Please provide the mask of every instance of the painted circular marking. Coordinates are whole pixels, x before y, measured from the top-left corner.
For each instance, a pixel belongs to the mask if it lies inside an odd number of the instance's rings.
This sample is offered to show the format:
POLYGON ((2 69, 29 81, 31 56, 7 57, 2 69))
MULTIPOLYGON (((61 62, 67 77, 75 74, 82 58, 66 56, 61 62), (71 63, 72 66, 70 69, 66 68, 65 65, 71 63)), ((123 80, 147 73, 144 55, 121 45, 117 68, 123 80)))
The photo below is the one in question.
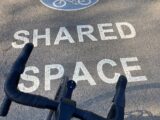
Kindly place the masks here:
POLYGON ((52 9, 60 10, 65 11, 75 11, 83 9, 85 9, 92 6, 97 3, 98 3, 99 0, 40 0, 42 4, 52 9))

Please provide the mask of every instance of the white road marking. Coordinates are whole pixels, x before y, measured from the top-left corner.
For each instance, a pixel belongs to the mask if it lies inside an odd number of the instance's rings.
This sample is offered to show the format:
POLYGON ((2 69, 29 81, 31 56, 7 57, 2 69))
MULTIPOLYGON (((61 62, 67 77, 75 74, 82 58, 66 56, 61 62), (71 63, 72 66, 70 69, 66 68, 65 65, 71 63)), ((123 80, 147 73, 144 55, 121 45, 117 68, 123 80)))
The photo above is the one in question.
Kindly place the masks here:
POLYGON ((64 73, 64 67, 60 64, 52 64, 50 65, 45 65, 45 90, 51 90, 51 80, 55 80, 60 78, 63 77, 64 73), (58 72, 58 73, 53 75, 52 73, 51 75, 51 69, 52 71, 56 69, 58 72))
POLYGON ((116 23, 117 28, 121 37, 121 39, 127 39, 134 38, 136 35, 136 31, 132 24, 131 24, 127 22, 120 22, 116 23), (125 34, 125 33, 122 27, 128 27, 129 31, 130 29, 130 34, 125 34))
POLYGON ((130 58, 120 58, 120 60, 122 64, 122 66, 127 78, 129 81, 130 82, 147 81, 145 80, 147 80, 146 76, 140 76, 134 77, 131 75, 131 71, 134 71, 141 70, 141 67, 138 65, 132 66, 128 66, 127 63, 132 62, 137 62, 138 60, 138 58, 136 57, 132 57, 130 58))
POLYGON ((97 70, 98 74, 102 81, 104 81, 106 83, 111 84, 116 83, 120 75, 119 73, 115 73, 114 78, 110 78, 106 77, 106 76, 103 71, 103 68, 104 64, 109 64, 113 67, 117 66, 116 62, 112 61, 114 60, 106 59, 104 59, 100 61, 97 65, 97 70))
MULTIPOLYGON (((47 91, 51 90, 51 81, 57 80, 61 78, 62 78, 65 73, 65 69, 63 65, 59 64, 48 64, 50 65, 45 65, 44 72, 45 81, 44 90, 47 91), (54 70, 58 71, 56 74, 54 74, 50 72, 54 70)), ((32 87, 28 87, 28 88, 22 83, 20 83, 19 88, 21 91, 28 92, 32 92, 38 89, 40 82, 38 77, 36 76, 39 71, 38 67, 34 66, 28 66, 27 68, 26 66, 25 72, 22 74, 21 79, 33 83, 32 85, 33 85, 32 87), (34 75, 31 75, 26 72, 31 71, 32 71, 34 75)), ((137 71, 141 70, 141 67, 139 65, 133 66, 128 66, 127 63, 132 62, 138 62, 138 58, 136 57, 129 57, 125 58, 120 58, 120 61, 125 74, 128 80, 128 82, 133 82, 146 81, 148 77, 144 76, 136 76, 132 77, 130 72, 137 71)), ((94 86, 92 85, 97 85, 93 77, 88 70, 86 66, 82 61, 79 61, 75 63, 75 67, 73 75, 73 80, 77 82, 77 84, 82 81, 89 83, 88 85, 94 86), (80 75, 80 73, 81 72, 84 74, 80 75)), ((114 78, 108 78, 104 72, 103 70, 103 66, 106 64, 108 64, 112 66, 112 67, 116 67, 117 65, 118 64, 114 61, 110 59, 103 59, 97 63, 97 73, 102 81, 105 83, 110 84, 116 83, 120 75, 120 73, 112 73, 114 74, 114 78)))
POLYGON ((117 38, 117 36, 111 36, 109 35, 108 37, 107 33, 113 33, 114 32, 113 28, 110 27, 112 27, 112 23, 107 23, 103 24, 98 24, 99 31, 101 38, 101 40, 116 40, 117 38), (104 29, 107 28, 109 29, 104 29))
POLYGON ((98 41, 97 38, 92 35, 92 34, 94 31, 94 30, 93 26, 89 25, 79 25, 77 26, 77 30, 79 41, 80 42, 84 42, 84 36, 86 36, 92 40, 93 41, 98 41), (88 31, 85 30, 86 28, 87 30, 88 31))
POLYGON ((75 70, 73 76, 73 80, 76 82, 80 81, 84 81, 87 80, 90 84, 91 85, 96 85, 95 81, 94 80, 89 72, 83 63, 84 62, 79 61, 81 62, 77 62, 76 65, 75 70), (83 75, 80 75, 80 71, 84 72, 83 73, 83 75))
POLYGON ((18 88, 22 91, 28 93, 33 92, 38 89, 38 88, 40 84, 39 78, 37 76, 33 75, 28 75, 27 71, 28 73, 29 71, 35 73, 33 74, 38 74, 39 73, 39 69, 37 67, 33 66, 28 66, 30 67, 26 67, 22 75, 21 76, 22 79, 26 81, 32 82, 33 83, 31 87, 27 87, 23 84, 25 83, 19 83, 18 88))
POLYGON ((45 42, 46 44, 44 45, 49 46, 51 44, 50 39, 50 29, 48 28, 45 29, 45 34, 43 35, 39 35, 38 33, 38 29, 34 29, 33 32, 33 43, 36 48, 38 45, 38 40, 40 39, 45 40, 45 42))
POLYGON ((68 40, 70 44, 71 43, 75 43, 75 42, 69 32, 66 28, 67 27, 60 27, 59 31, 55 40, 54 45, 58 45, 61 40, 68 40), (64 35, 63 36, 63 34, 64 34, 64 35))
MULTIPOLYGON (((78 42, 85 42, 86 38, 88 38, 92 41, 109 40, 117 40, 121 39, 121 40, 126 39, 131 39, 136 37, 136 31, 133 25, 127 22, 119 22, 115 23, 109 23, 97 24, 96 26, 88 25, 76 25, 75 27, 77 31, 74 33, 76 33, 78 38, 78 42), (95 29, 97 29, 99 34, 100 38, 96 38, 99 36, 94 36, 95 29), (127 32, 128 31, 131 33, 126 32, 123 28, 123 27, 127 28, 127 32), (112 29, 116 27, 117 29, 116 31, 120 33, 114 32, 116 30, 112 29), (118 33, 120 36, 120 38, 118 39, 118 33), (110 35, 113 34, 115 35, 110 35)), ((71 44, 74 43, 75 43, 75 41, 72 36, 71 32, 65 27, 60 27, 57 33, 57 37, 54 39, 55 38, 51 38, 51 29, 49 28, 45 28, 45 33, 43 34, 39 34, 38 31, 40 30, 36 29, 33 29, 33 33, 26 30, 20 30, 14 33, 14 42, 12 42, 12 47, 15 48, 23 48, 26 43, 31 42, 34 44, 34 47, 38 47, 38 41, 42 40, 45 42, 45 46, 47 46, 63 44, 62 40, 63 41, 66 41, 71 44), (54 43, 51 43, 51 41, 54 41, 54 43), (34 38, 30 40, 29 39, 29 38, 34 38)))

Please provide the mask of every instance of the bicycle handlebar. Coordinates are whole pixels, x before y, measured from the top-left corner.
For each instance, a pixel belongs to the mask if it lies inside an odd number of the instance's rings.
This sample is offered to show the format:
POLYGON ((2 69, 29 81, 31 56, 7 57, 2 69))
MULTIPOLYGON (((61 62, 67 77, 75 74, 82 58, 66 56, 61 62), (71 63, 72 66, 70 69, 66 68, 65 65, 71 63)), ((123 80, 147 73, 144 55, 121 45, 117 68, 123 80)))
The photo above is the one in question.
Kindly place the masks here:
POLYGON ((121 75, 119 78, 119 79, 116 86, 116 93, 114 98, 113 101, 115 104, 121 107, 125 107, 125 91, 127 83, 127 80, 125 76, 121 75))
POLYGON ((1 105, 0 110, 0 116, 4 116, 3 117, 7 115, 9 111, 11 105, 11 101, 5 94, 5 96, 1 105))
POLYGON ((127 84, 127 80, 125 76, 120 76, 116 86, 116 92, 112 102, 113 102, 113 104, 107 117, 108 118, 104 118, 92 112, 91 112, 77 108, 75 104, 71 105, 69 102, 73 103, 75 102, 70 100, 74 87, 75 89, 76 84, 72 81, 67 82, 67 91, 68 91, 65 96, 64 99, 69 100, 71 101, 70 102, 64 101, 63 100, 58 101, 52 100, 48 98, 42 96, 25 93, 22 92, 17 89, 18 83, 19 83, 20 75, 24 72, 25 66, 26 63, 31 53, 33 48, 33 44, 31 43, 27 43, 29 44, 26 44, 21 53, 13 65, 11 69, 11 71, 6 81, 5 82, 4 90, 6 94, 6 97, 5 97, 2 105, 0 111, 0 116, 6 116, 8 112, 12 101, 13 101, 20 104, 33 107, 44 109, 57 110, 60 112, 63 107, 68 108, 70 108, 71 106, 72 112, 68 113, 71 115, 71 114, 75 117, 79 118, 83 120, 124 120, 125 97, 125 89, 127 84))
POLYGON ((124 120, 124 116, 125 100, 125 91, 127 83, 127 80, 125 76, 121 75, 119 78, 119 79, 116 85, 116 90, 115 95, 112 102, 113 102, 113 104, 111 108, 107 117, 107 118, 102 117, 92 112, 86 111, 87 110, 82 110, 77 108, 75 113, 74 116, 83 120, 124 120))
MULTIPOLYGON (((26 45, 22 51, 20 55, 17 59, 13 65, 11 69, 11 71, 8 78, 7 79, 6 83, 12 79, 13 78, 17 80, 12 81, 13 84, 8 85, 10 86, 15 85, 14 88, 15 86, 17 90, 18 81, 19 83, 20 74, 23 73, 25 66, 26 63, 33 48, 33 45, 30 43, 26 45)), ((5 95, 4 99, 3 100, 2 104, 0 108, 0 116, 6 116, 8 113, 12 100, 5 95)), ((10 87, 9 89, 11 89, 10 87)))
POLYGON ((112 101, 113 103, 113 105, 112 105, 108 115, 107 118, 107 119, 112 120, 124 120, 124 116, 125 102, 125 91, 127 83, 127 78, 125 76, 121 75, 119 78, 119 79, 116 85, 116 92, 114 97, 112 101))
POLYGON ((18 90, 17 88, 19 81, 21 72, 22 73, 23 73, 25 66, 26 63, 30 55, 33 48, 33 44, 29 43, 27 44, 26 44, 21 53, 13 65, 11 69, 11 71, 8 78, 7 79, 5 83, 4 89, 6 94, 9 99, 15 101, 17 103, 33 107, 41 108, 45 109, 45 108, 49 109, 53 109, 53 110, 57 108, 58 104, 58 103, 49 99, 38 95, 34 95, 26 93, 24 93, 18 90))

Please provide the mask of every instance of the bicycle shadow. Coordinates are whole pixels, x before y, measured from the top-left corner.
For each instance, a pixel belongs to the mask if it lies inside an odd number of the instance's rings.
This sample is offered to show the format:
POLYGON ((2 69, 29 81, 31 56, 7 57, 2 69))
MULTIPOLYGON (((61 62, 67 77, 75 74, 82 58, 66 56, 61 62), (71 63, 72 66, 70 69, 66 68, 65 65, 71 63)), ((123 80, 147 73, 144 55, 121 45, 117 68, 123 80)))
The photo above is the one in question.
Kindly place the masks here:
POLYGON ((125 115, 125 120, 160 120, 160 116, 154 116, 151 112, 144 110, 137 110, 135 111, 127 112, 125 115))
MULTIPOLYGON (((104 93, 96 96, 85 101, 84 101, 78 105, 82 108, 85 108, 87 104, 87 107, 92 105, 94 101, 95 102, 101 101, 107 98, 113 98, 114 91, 113 93, 113 91, 109 91, 111 92, 104 93)), ((157 83, 153 83, 147 84, 148 83, 145 84, 134 86, 127 87, 126 92, 127 93, 129 93, 135 91, 144 90, 153 89, 160 88, 160 83, 156 82, 157 83)))

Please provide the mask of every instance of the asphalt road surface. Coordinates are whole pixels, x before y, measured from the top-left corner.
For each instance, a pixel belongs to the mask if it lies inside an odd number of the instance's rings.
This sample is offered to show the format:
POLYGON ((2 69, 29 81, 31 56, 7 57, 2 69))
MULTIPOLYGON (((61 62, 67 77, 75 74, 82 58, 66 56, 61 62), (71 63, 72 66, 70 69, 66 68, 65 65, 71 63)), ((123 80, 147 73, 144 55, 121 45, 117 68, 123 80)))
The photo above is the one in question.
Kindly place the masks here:
MULTIPOLYGON (((38 0, 2 0, 0 3, 0 82, 0 104, 4 96, 3 85, 6 77, 12 64, 20 52, 25 42, 30 42, 34 43, 35 47, 26 66, 27 68, 26 72, 22 77, 20 83, 21 90, 45 96, 50 98, 54 98, 60 79, 64 74, 69 76, 71 80, 73 77, 77 83, 77 87, 73 95, 73 99, 77 101, 77 106, 84 109, 90 110, 105 117, 111 105, 111 102, 114 92, 116 77, 120 74, 126 75, 129 80, 126 91, 126 115, 125 120, 160 120, 160 114, 160 51, 160 0, 101 0, 88 8, 77 11, 61 11, 49 8, 45 6, 38 0)), ((0 120, 44 120, 47 114, 48 110, 41 110, 34 108, 18 105, 20 104, 13 103, 9 112, 8 116, 4 118, 0 117, 0 120)))

